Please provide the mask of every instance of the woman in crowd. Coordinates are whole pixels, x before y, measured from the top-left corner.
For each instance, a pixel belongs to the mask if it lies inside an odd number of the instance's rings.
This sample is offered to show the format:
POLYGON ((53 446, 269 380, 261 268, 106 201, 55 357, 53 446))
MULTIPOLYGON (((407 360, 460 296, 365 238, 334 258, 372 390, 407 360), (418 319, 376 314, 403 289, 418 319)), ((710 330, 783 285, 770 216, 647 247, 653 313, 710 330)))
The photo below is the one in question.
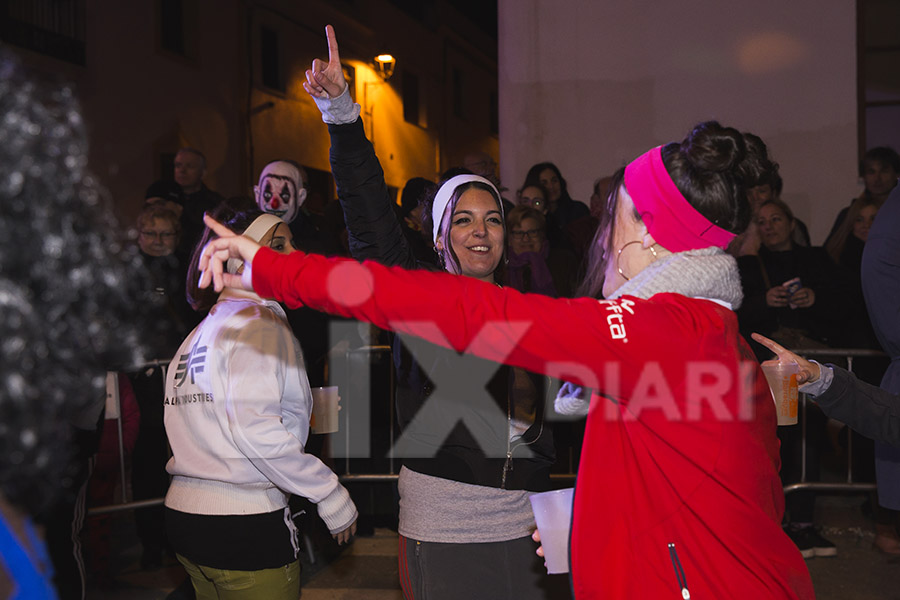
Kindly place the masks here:
MULTIPOLYGON (((318 505, 318 513, 340 544, 355 532, 356 508, 335 474, 317 458, 304 452, 313 404, 300 348, 290 329, 283 309, 276 303, 241 290, 227 288, 217 295, 196 287, 199 277, 195 259, 189 268, 189 298, 196 311, 211 307, 209 314, 180 346, 169 368, 166 381, 165 424, 173 455, 166 470, 174 477, 165 498, 168 539, 191 578, 198 599, 233 598, 256 598, 296 600, 301 590, 297 534, 287 502, 289 493, 305 496, 318 505)), ((223 202, 216 213, 229 230, 286 255, 293 250, 291 231, 281 219, 253 208, 237 208, 223 202)), ((213 234, 207 229, 196 250, 196 258, 213 234)), ((230 261, 228 271, 241 274, 241 261, 230 261)))
POLYGON ((548 193, 545 188, 539 185, 526 185, 517 192, 517 206, 523 205, 528 206, 540 212, 546 217, 549 208, 547 200, 548 193))
MULTIPOLYGON (((187 303, 185 295, 186 259, 177 253, 181 236, 181 223, 178 215, 171 207, 182 209, 180 205, 160 197, 149 197, 137 219, 137 243, 146 269, 139 282, 141 293, 134 301, 134 310, 148 325, 142 337, 151 359, 168 361, 185 337, 201 318, 187 303)), ((128 375, 141 412, 140 428, 132 457, 131 482, 134 501, 165 497, 169 482, 165 466, 170 456, 163 421, 163 371, 161 364, 149 364, 128 375)), ((166 544, 163 506, 153 506, 134 510, 137 533, 142 545, 141 566, 147 568, 160 567, 166 544)))
POLYGON ((747 338, 752 331, 757 331, 787 346, 805 348, 825 346, 840 336, 840 319, 844 314, 848 283, 822 248, 798 246, 791 237, 796 227, 792 211, 786 203, 773 198, 762 203, 757 213, 756 222, 761 238, 761 245, 758 254, 739 257, 738 262, 744 294, 744 302, 738 312, 742 330, 747 338))
MULTIPOLYGON (((237 236, 214 240, 202 254, 203 285, 252 285, 260 294, 364 319, 489 359, 565 378, 594 390, 575 496, 570 549, 575 597, 638 598, 690 597, 719 598, 732 596, 810 598, 815 594, 803 559, 781 528, 784 499, 779 478, 774 408, 768 388, 739 332, 733 308, 741 303, 740 279, 733 260, 723 249, 750 218, 742 182, 752 181, 762 167, 738 131, 711 122, 698 125, 683 141, 655 148, 630 163, 615 182, 609 203, 610 218, 599 231, 590 284, 607 298, 556 299, 499 288, 491 283, 437 273, 410 273, 369 262, 361 264, 298 254, 283 258, 237 236), (242 279, 221 272, 224 259, 238 256, 252 263, 252 276, 242 279)), ((228 231, 208 220, 224 236, 228 231)))
POLYGON ((825 246, 826 250, 835 262, 858 272, 862 258, 862 250, 881 203, 871 198, 863 196, 853 201, 845 219, 825 246))
POLYGON ((508 285, 522 292, 540 293, 554 297, 571 297, 574 291, 575 261, 574 256, 564 250, 552 248, 546 238, 546 222, 543 214, 538 210, 529 206, 518 205, 507 216, 507 234, 509 241, 508 251, 509 261, 506 267, 506 280, 508 285))
POLYGON ((542 214, 545 223, 544 227, 545 237, 551 248, 562 250, 570 254, 571 244, 566 231, 559 227, 556 227, 554 217, 549 214, 549 192, 540 184, 530 185, 526 184, 517 192, 516 206, 528 206, 538 211, 542 214))
POLYGON ((565 230, 569 223, 579 218, 589 215, 589 209, 582 203, 573 200, 569 194, 566 181, 563 177, 558 167, 552 162, 543 162, 534 165, 528 170, 523 186, 523 190, 529 186, 542 186, 547 192, 548 215, 552 215, 552 224, 561 231, 565 230))
MULTIPOLYGON (((752 332, 759 331, 782 344, 804 349, 826 348, 841 338, 840 319, 845 316, 848 283, 822 248, 798 246, 792 239, 796 226, 792 211, 783 201, 772 198, 762 203, 757 211, 756 222, 762 244, 757 254, 740 257, 738 261, 745 301, 737 312, 742 332, 748 339, 752 332)), ((807 476, 812 482, 819 479, 821 454, 827 445, 825 416, 816 406, 804 404, 800 410, 806 413, 806 454, 801 427, 782 427, 777 431, 781 440, 782 480, 786 485, 800 481, 805 455, 807 476)), ((805 558, 836 555, 836 546, 819 534, 813 525, 815 497, 813 492, 802 490, 790 495, 787 500, 788 516, 788 532, 805 558)), ((758 358, 762 361, 761 348, 756 348, 758 358)))
MULTIPOLYGON (((396 337, 393 344, 397 387, 397 416, 402 432, 393 454, 404 459, 398 482, 400 498, 399 527, 401 584, 408 598, 544 598, 553 585, 564 587, 563 577, 550 582, 534 552, 530 537, 534 524, 528 496, 550 488, 549 470, 554 461, 553 438, 543 416, 543 377, 455 354, 434 344, 396 337)), ((428 275, 403 235, 391 204, 380 164, 364 132, 358 105, 353 103, 343 75, 333 30, 328 26, 329 62, 315 61, 307 76, 306 88, 322 111, 332 139, 331 164, 348 229, 352 255, 357 259, 370 259, 385 265, 417 269, 416 275, 428 275)), ((448 272, 498 285, 506 248, 503 207, 499 192, 489 180, 471 173, 450 176, 424 205, 425 227, 441 265, 448 272)))

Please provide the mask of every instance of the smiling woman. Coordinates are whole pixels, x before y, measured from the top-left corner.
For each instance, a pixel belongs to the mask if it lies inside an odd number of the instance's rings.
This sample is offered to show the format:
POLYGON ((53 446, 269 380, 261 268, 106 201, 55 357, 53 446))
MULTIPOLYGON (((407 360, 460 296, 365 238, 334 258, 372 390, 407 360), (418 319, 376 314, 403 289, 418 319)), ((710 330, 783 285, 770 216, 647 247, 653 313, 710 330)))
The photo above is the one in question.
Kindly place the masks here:
MULTIPOLYGON (((545 425, 544 378, 525 371, 458 354, 439 344, 393 337, 394 362, 397 379, 397 418, 402 432, 393 452, 404 460, 399 476, 399 572, 406 597, 453 598, 541 599, 567 596, 564 578, 546 575, 529 536, 535 527, 528 495, 551 488, 549 473, 555 457, 550 423, 545 425)), ((333 30, 328 26, 329 62, 315 60, 304 85, 321 110, 332 140, 331 164, 348 230, 351 253, 355 259, 416 269, 415 276, 427 277, 433 266, 420 264, 403 234, 387 190, 382 170, 344 80, 333 30)), ((423 207, 425 225, 444 269, 471 284, 486 282, 495 290, 502 279, 506 242, 503 208, 498 191, 489 180, 474 174, 460 174, 445 181, 423 207)), ((353 279, 341 279, 341 291, 350 289, 353 279)))
POLYGON ((792 237, 796 224, 792 211, 784 202, 773 199, 762 202, 756 221, 762 240, 762 244, 769 250, 774 252, 788 250, 793 246, 792 237))
POLYGON ((459 175, 445 182, 431 202, 431 222, 434 233, 435 249, 447 271, 472 277, 485 281, 496 282, 495 273, 505 252, 505 234, 501 200, 495 187, 483 177, 472 175, 459 175))

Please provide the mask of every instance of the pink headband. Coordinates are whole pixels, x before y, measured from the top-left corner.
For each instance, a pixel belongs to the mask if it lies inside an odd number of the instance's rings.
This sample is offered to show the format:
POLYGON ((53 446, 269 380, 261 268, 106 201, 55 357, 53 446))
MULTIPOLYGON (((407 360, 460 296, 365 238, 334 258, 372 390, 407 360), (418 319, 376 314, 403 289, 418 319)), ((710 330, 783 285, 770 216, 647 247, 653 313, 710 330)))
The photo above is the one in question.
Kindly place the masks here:
POLYGON ((736 235, 717 226, 692 207, 676 187, 662 161, 661 146, 650 150, 637 158, 626 167, 624 179, 625 187, 653 238, 661 245, 672 252, 679 252, 715 246, 725 249, 736 235))

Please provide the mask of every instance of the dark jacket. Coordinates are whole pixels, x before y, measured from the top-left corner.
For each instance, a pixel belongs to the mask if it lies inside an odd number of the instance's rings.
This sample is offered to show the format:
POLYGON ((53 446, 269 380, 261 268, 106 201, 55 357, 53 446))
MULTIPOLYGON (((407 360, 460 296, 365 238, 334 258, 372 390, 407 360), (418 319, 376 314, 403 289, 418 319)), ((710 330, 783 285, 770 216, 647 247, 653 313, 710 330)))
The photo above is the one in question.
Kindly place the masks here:
POLYGON ((142 252, 141 257, 146 268, 146 278, 140 282, 140 297, 135 299, 135 313, 146 323, 144 341, 150 359, 168 359, 172 357, 184 338, 202 319, 202 314, 192 310, 186 299, 185 291, 186 265, 175 253, 160 257, 150 256, 142 252))
MULTIPOLYGON (((397 416, 402 433, 397 454, 408 448, 403 465, 417 472, 471 484, 510 489, 546 490, 550 487, 549 472, 554 460, 554 447, 549 425, 544 426, 544 400, 546 378, 470 356, 464 357, 452 350, 425 341, 395 338, 392 343, 397 386, 396 397, 397 416), (517 442, 509 444, 509 422, 522 398, 511 394, 514 385, 518 391, 524 387, 533 400, 533 422, 517 442), (497 410, 467 401, 483 391, 482 386, 486 387, 497 410), (484 442, 502 445, 508 455, 487 458, 483 449, 484 442), (428 426, 410 425, 417 416, 447 426, 449 434, 428 426), (450 385, 434 383, 453 381, 453 395, 443 395, 450 385), (430 415, 418 415, 427 403, 430 415), (451 426, 440 418, 444 416, 456 425, 451 426)), ((348 241, 352 256, 359 260, 373 260, 385 265, 409 268, 421 268, 403 233, 389 197, 382 169, 371 144, 365 137, 362 120, 350 124, 328 126, 332 144, 330 154, 332 169, 348 232, 348 241)))
POLYGON ((833 368, 834 378, 828 390, 813 398, 825 414, 844 423, 866 437, 896 446, 900 446, 900 396, 859 380, 854 374, 834 365, 828 365, 833 368))
POLYGON ((850 289, 848 278, 834 263, 822 248, 794 246, 790 251, 772 252, 761 246, 759 254, 740 257, 738 263, 744 295, 743 303, 737 312, 742 334, 749 338, 749 333, 756 332, 769 336, 782 327, 802 331, 809 337, 826 344, 833 344, 840 337, 841 327, 840 321, 845 315, 847 300, 850 289), (772 287, 777 286, 799 276, 802 286, 814 290, 815 302, 811 307, 793 309, 789 307, 772 308, 766 304, 766 293, 772 287))
POLYGON ((862 287, 871 322, 881 346, 891 359, 891 364, 880 386, 894 393, 900 393, 900 301, 900 235, 900 185, 893 191, 881 209, 869 233, 863 253, 861 272, 862 287))
POLYGON ((218 206, 224 199, 221 195, 202 184, 198 191, 188 194, 182 193, 180 201, 183 206, 183 211, 181 216, 182 234, 179 251, 182 256, 189 259, 194 248, 202 236, 205 226, 203 219, 204 214, 218 206))

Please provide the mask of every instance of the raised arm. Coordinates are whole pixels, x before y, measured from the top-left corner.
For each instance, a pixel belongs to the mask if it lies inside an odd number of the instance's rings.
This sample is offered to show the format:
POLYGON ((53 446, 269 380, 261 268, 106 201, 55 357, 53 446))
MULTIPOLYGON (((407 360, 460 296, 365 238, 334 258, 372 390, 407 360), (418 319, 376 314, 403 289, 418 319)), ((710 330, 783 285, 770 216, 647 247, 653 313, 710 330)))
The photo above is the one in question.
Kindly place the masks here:
POLYGON ((366 137, 359 111, 359 106, 352 101, 340 62, 339 50, 333 28, 329 24, 326 28, 329 52, 328 62, 316 58, 306 74, 305 88, 320 109, 327 124, 332 143, 330 154, 332 169, 348 232, 348 240, 352 256, 359 260, 374 260, 383 264, 416 268, 415 257, 404 236, 387 189, 382 168, 372 145, 366 137))

